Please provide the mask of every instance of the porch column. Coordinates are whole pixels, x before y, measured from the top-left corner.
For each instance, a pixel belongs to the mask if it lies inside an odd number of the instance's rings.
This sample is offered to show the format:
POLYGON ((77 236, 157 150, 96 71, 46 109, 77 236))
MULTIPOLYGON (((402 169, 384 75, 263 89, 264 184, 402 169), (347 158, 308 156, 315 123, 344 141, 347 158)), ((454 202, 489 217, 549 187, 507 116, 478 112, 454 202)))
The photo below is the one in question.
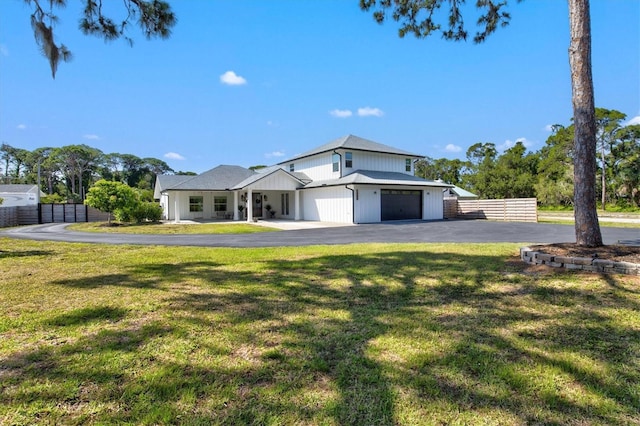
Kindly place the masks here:
POLYGON ((253 221, 253 197, 252 190, 248 188, 247 195, 247 221, 249 222, 253 221))
POLYGON ((294 220, 299 220, 301 219, 300 214, 300 204, 299 195, 300 191, 296 190, 294 192, 294 220))
POLYGON ((180 192, 176 190, 175 194, 174 203, 174 220, 176 223, 180 221, 180 192))
POLYGON ((239 202, 238 191, 234 191, 233 194, 233 207, 232 205, 233 211, 233 220, 235 221, 239 220, 239 213, 238 208, 239 202))

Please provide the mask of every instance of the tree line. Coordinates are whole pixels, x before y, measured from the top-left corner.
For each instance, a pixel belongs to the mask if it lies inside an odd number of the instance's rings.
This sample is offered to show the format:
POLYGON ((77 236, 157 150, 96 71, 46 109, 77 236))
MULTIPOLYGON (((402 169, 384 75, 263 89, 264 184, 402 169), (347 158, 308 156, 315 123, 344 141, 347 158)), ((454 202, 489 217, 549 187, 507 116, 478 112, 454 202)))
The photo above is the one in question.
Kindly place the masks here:
MULTIPOLYGON (((440 158, 436 159, 427 157, 416 163, 416 175, 428 179, 439 179, 466 189, 476 194, 481 198, 521 198, 536 197, 542 206, 574 206, 574 125, 552 125, 552 134, 538 152, 528 152, 523 143, 519 142, 499 155, 494 143, 475 143, 466 151, 466 160, 440 158)), ((623 125, 626 115, 620 111, 596 108, 597 142, 598 161, 596 190, 602 209, 612 204, 618 208, 637 208, 640 204, 640 125, 623 125)))
POLYGON ((47 195, 45 202, 60 202, 65 201, 82 202, 91 186, 99 180, 115 181, 124 183, 133 188, 139 189, 143 199, 151 199, 156 176, 160 174, 187 174, 183 172, 176 172, 163 161, 155 158, 140 158, 131 154, 110 153, 105 155, 101 150, 83 144, 58 147, 42 147, 31 151, 2 143, 0 147, 0 182, 6 184, 39 184, 42 191, 47 195))

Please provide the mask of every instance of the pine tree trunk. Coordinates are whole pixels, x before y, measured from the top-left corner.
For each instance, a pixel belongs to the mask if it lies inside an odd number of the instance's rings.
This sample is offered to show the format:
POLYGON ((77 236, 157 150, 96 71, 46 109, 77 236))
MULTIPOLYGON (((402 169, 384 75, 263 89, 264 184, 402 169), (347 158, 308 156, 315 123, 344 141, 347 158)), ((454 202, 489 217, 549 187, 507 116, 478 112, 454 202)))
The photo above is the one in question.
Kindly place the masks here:
POLYGON ((591 37, 589 0, 568 0, 570 20, 570 40, 569 55, 571 74, 575 134, 574 139, 574 183, 575 225, 576 243, 582 246, 595 247, 603 245, 596 207, 596 127, 594 97, 591 60, 591 37))

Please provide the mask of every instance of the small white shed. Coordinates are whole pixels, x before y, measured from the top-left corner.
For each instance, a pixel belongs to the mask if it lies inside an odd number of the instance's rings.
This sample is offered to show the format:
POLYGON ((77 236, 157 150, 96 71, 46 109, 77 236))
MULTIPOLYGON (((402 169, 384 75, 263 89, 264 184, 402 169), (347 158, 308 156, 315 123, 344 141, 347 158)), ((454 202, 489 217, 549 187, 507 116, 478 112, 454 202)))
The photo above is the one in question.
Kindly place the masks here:
POLYGON ((5 184, 0 186, 0 196, 3 200, 1 207, 11 207, 35 205, 39 204, 40 197, 47 195, 38 190, 38 185, 28 184, 5 184))

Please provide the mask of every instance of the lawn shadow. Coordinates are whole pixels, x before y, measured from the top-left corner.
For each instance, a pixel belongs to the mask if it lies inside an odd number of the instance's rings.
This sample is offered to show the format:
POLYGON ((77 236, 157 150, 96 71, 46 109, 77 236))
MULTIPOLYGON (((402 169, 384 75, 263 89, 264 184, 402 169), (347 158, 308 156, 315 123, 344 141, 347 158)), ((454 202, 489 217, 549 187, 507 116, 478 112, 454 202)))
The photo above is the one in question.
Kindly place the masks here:
POLYGON ((81 308, 57 316, 46 321, 46 325, 59 326, 73 326, 102 321, 109 321, 114 322, 122 319, 127 315, 127 310, 120 308, 116 308, 108 306, 97 306, 93 307, 81 308))
POLYGON ((224 280, 228 278, 226 273, 218 270, 219 264, 207 261, 197 262, 146 264, 122 268, 125 273, 95 275, 86 277, 63 279, 50 282, 54 285, 85 289, 92 289, 111 286, 116 287, 169 290, 171 283, 177 283, 202 275, 211 280, 224 280))
POLYGON ((412 422, 406 412, 413 413, 415 420, 433 419, 433 423, 470 423, 480 415, 489 416, 487 422, 561 424, 573 418, 583 423, 617 423, 620 419, 590 400, 577 401, 565 396, 568 386, 614 404, 617 413, 634 413, 639 400, 634 390, 640 382, 637 371, 623 368, 624 358, 639 359, 639 331, 617 325, 605 312, 610 305, 638 312, 638 303, 613 289, 595 298, 592 289, 552 288, 545 277, 521 275, 504 256, 430 252, 427 244, 423 250, 336 255, 310 255, 300 259, 256 260, 231 271, 217 261, 154 263, 124 267, 121 273, 57 282, 53 284, 91 290, 107 286, 138 289, 159 289, 151 322, 130 322, 140 314, 124 308, 84 307, 52 319, 50 324, 63 327, 114 321, 119 324, 92 335, 66 342, 47 342, 9 357, 6 371, 0 371, 9 381, 0 393, 0 402, 27 405, 33 400, 94 402, 99 405, 117 407, 99 414, 96 421, 158 424, 177 422, 231 424, 323 423, 392 425, 412 422), (42 390, 37 383, 59 383, 64 379, 73 383, 70 395, 42 390), (22 382, 35 384, 17 396, 5 390, 22 382), (588 359, 604 369, 581 366, 582 359, 588 359))
POLYGON ((36 256, 45 256, 52 255, 54 252, 47 250, 13 250, 9 251, 0 249, 0 259, 11 258, 25 257, 36 256))

